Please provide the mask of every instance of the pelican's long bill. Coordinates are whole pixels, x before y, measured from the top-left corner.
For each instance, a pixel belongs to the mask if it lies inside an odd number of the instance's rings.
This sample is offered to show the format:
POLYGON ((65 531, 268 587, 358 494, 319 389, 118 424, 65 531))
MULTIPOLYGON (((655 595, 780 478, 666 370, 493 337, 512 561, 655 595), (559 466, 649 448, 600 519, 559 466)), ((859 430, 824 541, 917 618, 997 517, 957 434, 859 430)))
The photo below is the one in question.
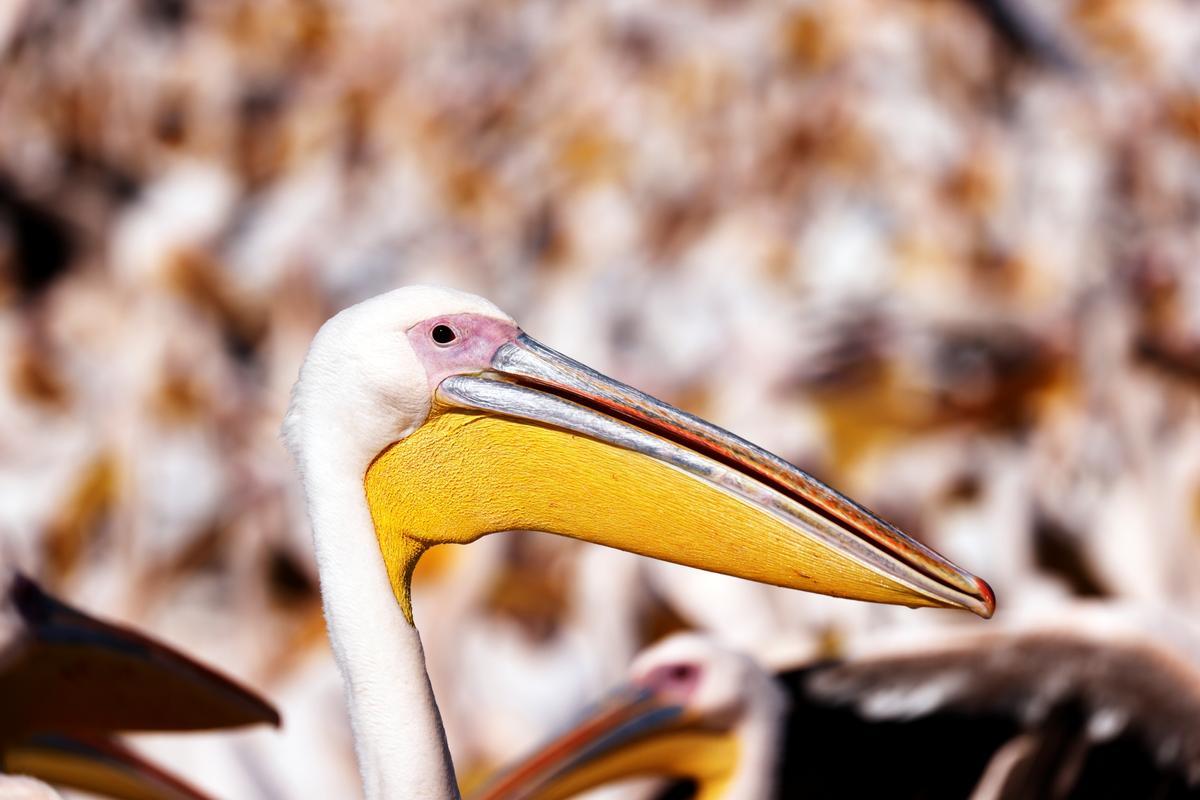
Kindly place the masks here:
POLYGON ((141 757, 113 738, 97 736, 40 735, 6 748, 3 757, 3 771, 33 777, 57 786, 75 789, 97 795, 128 800, 210 800, 206 794, 141 757))
POLYGON ((260 696, 175 650, 125 627, 99 620, 50 596, 31 580, 18 573, 10 589, 13 606, 22 619, 24 633, 8 658, 0 662, 0 703, 4 724, 0 733, 22 736, 51 732, 105 734, 116 731, 177 731, 214 729, 263 723, 279 724, 279 713, 260 696))
POLYGON ((732 730, 711 727, 691 718, 686 708, 652 686, 630 684, 617 689, 582 716, 570 729, 549 741, 527 757, 506 768, 469 796, 469 800, 562 800, 608 784, 635 777, 656 777, 697 780, 718 791, 730 780, 736 768, 738 742, 732 730))
POLYGON ((493 351, 488 370, 450 375, 438 381, 432 410, 424 424, 378 456, 365 476, 368 502, 400 602, 408 614, 407 586, 412 567, 423 548, 443 542, 468 542, 485 533, 523 529, 557 533, 664 560, 780 586, 869 601, 966 609, 987 618, 995 603, 988 585, 910 538, 859 505, 781 459, 732 434, 596 372, 517 332, 493 351))

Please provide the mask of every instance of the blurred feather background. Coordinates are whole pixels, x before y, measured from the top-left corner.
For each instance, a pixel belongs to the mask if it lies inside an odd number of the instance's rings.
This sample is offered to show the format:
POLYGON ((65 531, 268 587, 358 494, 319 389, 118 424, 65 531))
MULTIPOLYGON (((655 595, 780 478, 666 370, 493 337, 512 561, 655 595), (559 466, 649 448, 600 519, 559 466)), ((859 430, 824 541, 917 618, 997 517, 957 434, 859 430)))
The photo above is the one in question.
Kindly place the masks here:
POLYGON ((1083 601, 1151 620, 1192 663, 1200 577, 1200 13, 1186 0, 1030 2, 1012 0, 584 2, 453 0, 430 4, 333 0, 8 0, 0 19, 0 553, 86 607, 145 627, 262 689, 282 706, 285 731, 140 744, 219 797, 352 797, 357 785, 338 677, 326 645, 306 520, 278 428, 306 344, 326 316, 374 293, 418 281, 452 285, 492 298, 541 341, 762 444, 858 498, 993 584, 1000 602, 994 623, 778 592, 535 534, 501 536, 423 560, 416 607, 459 773, 468 782, 537 741, 618 677, 635 650, 672 629, 697 626, 773 661, 847 654, 887 637, 932 638, 940 629, 1055 620, 1083 601))

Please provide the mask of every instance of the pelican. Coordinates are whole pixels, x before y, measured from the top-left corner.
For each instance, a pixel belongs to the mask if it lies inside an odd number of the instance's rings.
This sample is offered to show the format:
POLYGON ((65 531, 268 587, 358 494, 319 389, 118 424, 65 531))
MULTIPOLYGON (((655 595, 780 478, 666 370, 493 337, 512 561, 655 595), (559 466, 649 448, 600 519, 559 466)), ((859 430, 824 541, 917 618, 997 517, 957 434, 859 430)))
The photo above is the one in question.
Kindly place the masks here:
POLYGON ((755 662, 694 633, 673 637, 642 653, 632 664, 629 681, 586 712, 576 725, 494 777, 470 800, 561 800, 624 779, 651 776, 692 783, 700 800, 764 800, 775 797, 959 797, 974 800, 1032 797, 1200 797, 1200 672, 1194 638, 1150 636, 1161 621, 1110 609, 1066 608, 1054 624, 1037 623, 995 633, 944 634, 940 640, 887 648, 842 662, 800 666, 770 674, 755 662), (936 753, 936 767, 921 768, 936 753), (862 762, 862 753, 871 753, 869 769, 862 762))
POLYGON ((650 776, 694 781, 697 800, 758 800, 775 796, 778 755, 790 702, 781 685, 749 656, 721 646, 708 637, 690 633, 673 635, 640 654, 629 669, 629 681, 595 706, 574 728, 493 779, 478 792, 471 795, 471 800, 560 800, 622 779, 650 776))
POLYGON ((470 542, 487 533, 521 529, 553 533, 770 584, 877 602, 965 609, 987 618, 995 601, 987 584, 914 541, 868 511, 785 462, 736 436, 598 373, 536 342, 491 302, 438 287, 406 287, 372 298, 336 314, 318 330, 300 370, 282 432, 298 468, 308 507, 330 640, 345 684, 357 757, 366 797, 456 797, 457 787, 412 612, 410 578, 421 553, 435 544, 470 542))
MULTIPOLYGON (((0 594, 0 771, 130 800, 203 800, 204 795, 133 753, 112 736, 117 731, 173 731, 206 730, 262 723, 280 724, 276 709, 255 694, 172 649, 125 628, 100 621, 52 597, 23 573, 12 571, 1 575, 0 594)), ((0 796, 37 795, 34 781, 9 778, 0 785, 0 796)))

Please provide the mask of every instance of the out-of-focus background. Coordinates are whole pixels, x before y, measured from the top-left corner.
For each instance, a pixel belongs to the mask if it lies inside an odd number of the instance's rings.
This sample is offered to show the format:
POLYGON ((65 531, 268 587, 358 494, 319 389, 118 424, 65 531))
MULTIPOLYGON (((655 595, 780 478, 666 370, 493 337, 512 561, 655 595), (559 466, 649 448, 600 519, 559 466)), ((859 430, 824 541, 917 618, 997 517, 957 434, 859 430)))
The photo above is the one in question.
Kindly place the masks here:
POLYGON ((846 654, 880 637, 1053 618, 1086 601, 1188 629, 1200 606, 1200 16, 1191 1, 890 0, 629 2, 280 0, 7 0, 0 15, 0 553, 83 607, 139 625, 258 687, 283 708, 283 732, 138 740, 142 748, 218 796, 244 798, 352 797, 358 791, 340 684, 325 640, 307 522, 278 427, 309 338, 329 314, 379 291, 425 281, 487 295, 541 341, 760 443, 842 489, 993 584, 1000 602, 995 621, 783 593, 537 534, 507 534, 426 558, 417 580, 417 612, 459 774, 468 783, 542 738, 619 677, 633 652, 667 631, 694 626, 774 661, 846 654))

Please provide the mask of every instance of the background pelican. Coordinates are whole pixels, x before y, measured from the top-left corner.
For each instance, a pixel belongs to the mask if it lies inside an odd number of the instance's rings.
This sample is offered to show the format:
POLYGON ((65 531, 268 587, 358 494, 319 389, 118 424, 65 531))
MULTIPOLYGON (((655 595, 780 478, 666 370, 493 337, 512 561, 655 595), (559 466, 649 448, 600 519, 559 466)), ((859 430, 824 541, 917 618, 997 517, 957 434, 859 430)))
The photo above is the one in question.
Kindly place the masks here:
POLYGON ((599 702, 577 724, 493 778, 471 800, 559 800, 633 777, 653 776, 687 782, 666 790, 662 796, 730 799, 871 796, 962 798, 1123 797, 1183 798, 1200 796, 1200 739, 1194 723, 1200 713, 1200 672, 1178 654, 1196 649, 1197 641, 1180 630, 1156 630, 1148 618, 1133 613, 1082 607, 1058 620, 948 636, 934 647, 886 644, 873 654, 768 673, 752 661, 695 634, 671 638, 642 653, 631 668, 629 682, 599 702))
MULTIPOLYGON (((101 622, 52 597, 22 573, 5 573, 0 606, 0 755, 3 772, 24 774, 101 794, 132 799, 186 800, 204 797, 189 786, 141 758, 112 737, 118 731, 185 731, 218 729, 266 722, 278 726, 280 718, 272 706, 255 694, 172 649, 125 628, 101 622)), ((17 781, 0 786, 0 797, 26 790, 29 784, 17 781)))
POLYGON ((533 341, 505 314, 483 299, 438 287, 410 287, 373 298, 336 315, 316 335, 295 386, 283 433, 299 465, 308 504, 331 642, 345 681, 359 762, 367 797, 450 797, 458 793, 411 611, 411 577, 418 559, 430 545, 471 542, 483 534, 520 528, 562 534, 662 559, 775 584, 880 602, 961 608, 989 617, 995 604, 989 587, 793 466, 743 440, 597 373, 533 341))
POLYGON ((694 634, 678 634, 641 653, 630 667, 628 682, 598 703, 576 727, 495 778, 471 796, 472 800, 564 799, 616 781, 649 776, 693 782, 700 800, 758 800, 776 795, 777 763, 789 702, 782 686, 750 657, 719 645, 714 639, 694 634))

